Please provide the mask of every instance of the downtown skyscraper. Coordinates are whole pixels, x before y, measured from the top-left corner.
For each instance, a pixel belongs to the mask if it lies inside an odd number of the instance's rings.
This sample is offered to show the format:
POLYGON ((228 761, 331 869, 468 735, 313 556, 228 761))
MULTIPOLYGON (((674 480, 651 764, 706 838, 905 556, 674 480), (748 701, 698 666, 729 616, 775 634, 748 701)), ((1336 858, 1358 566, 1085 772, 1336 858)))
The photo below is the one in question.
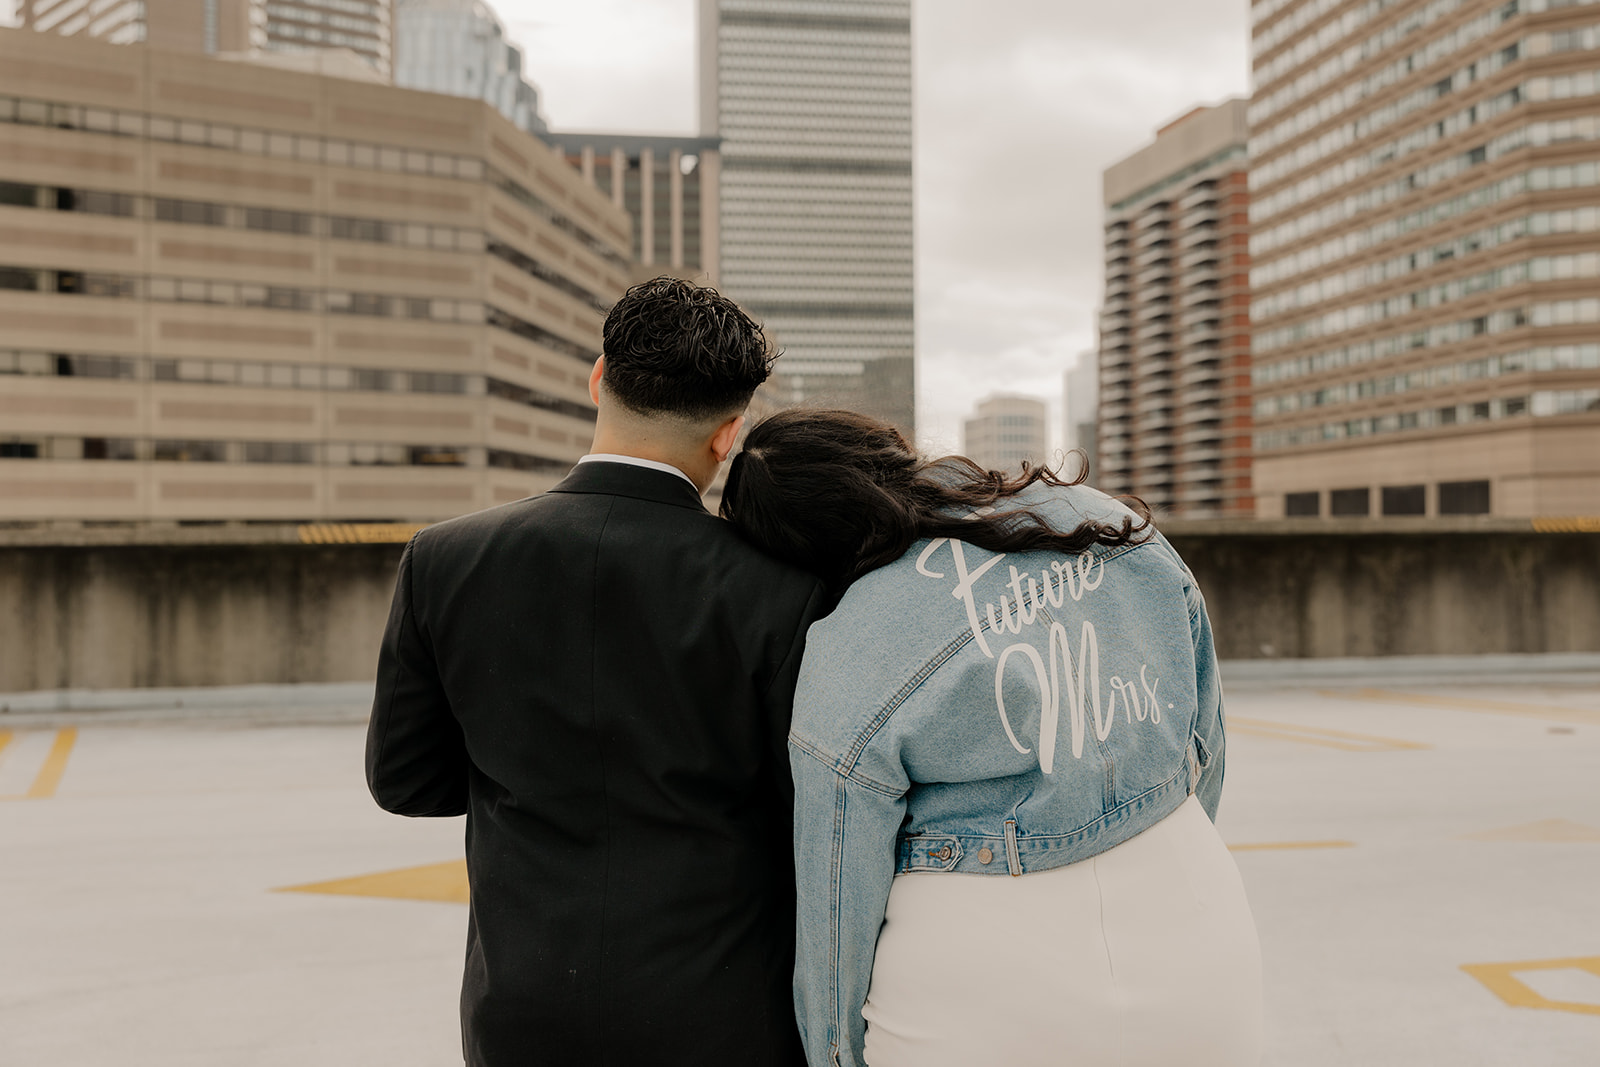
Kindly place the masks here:
POLYGON ((762 321, 786 353, 777 365, 771 389, 779 403, 817 401, 851 407, 888 419, 910 432, 914 422, 911 5, 909 0, 883 0, 846 4, 821 0, 699 0, 701 133, 721 136, 718 225, 721 286, 762 321))
POLYGON ((1249 423, 1250 345, 1247 235, 1246 100, 1234 99, 1215 107, 1198 107, 1158 131, 1154 142, 1109 168, 1104 174, 1106 291, 1100 319, 1096 484, 1107 492, 1137 495, 1156 508, 1189 518, 1252 514, 1249 423))
POLYGON ((1464 515, 1549 516, 1600 515, 1600 47, 1600 4, 1585 0, 1260 0, 1252 5, 1255 94, 1250 109, 1254 470, 1258 516, 1464 515))

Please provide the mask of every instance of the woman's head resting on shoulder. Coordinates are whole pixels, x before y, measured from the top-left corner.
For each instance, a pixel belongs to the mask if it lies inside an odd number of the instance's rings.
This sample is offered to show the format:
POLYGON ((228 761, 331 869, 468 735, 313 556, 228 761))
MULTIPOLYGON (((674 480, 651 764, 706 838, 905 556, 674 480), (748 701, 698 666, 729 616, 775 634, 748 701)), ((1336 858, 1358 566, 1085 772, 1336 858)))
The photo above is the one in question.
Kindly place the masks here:
POLYGON ((1060 531, 1029 507, 996 507, 1032 486, 1068 487, 1084 480, 1064 481, 1047 467, 1024 467, 1019 475, 985 470, 965 457, 924 458, 893 425, 849 410, 795 408, 778 412, 752 427, 729 469, 719 513, 762 550, 820 576, 837 594, 865 573, 898 559, 919 538, 950 537, 997 552, 1051 549, 1074 555, 1095 544, 1120 545, 1137 539, 1149 528, 1149 514, 1140 501, 1129 502, 1140 519, 1124 518, 1119 525, 1091 521, 1060 531))

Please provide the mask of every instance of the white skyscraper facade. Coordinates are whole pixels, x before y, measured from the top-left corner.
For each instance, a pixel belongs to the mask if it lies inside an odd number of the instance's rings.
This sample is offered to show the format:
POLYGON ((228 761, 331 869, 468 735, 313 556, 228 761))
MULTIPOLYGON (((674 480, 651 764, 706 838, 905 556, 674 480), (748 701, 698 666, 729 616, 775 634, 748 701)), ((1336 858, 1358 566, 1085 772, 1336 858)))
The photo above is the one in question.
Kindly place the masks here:
POLYGON ((394 16, 396 41, 395 84, 403 87, 485 100, 519 128, 538 135, 548 129, 538 112, 537 90, 524 79, 522 50, 508 40, 497 14, 481 0, 396 0, 394 16))
POLYGON ((719 255, 722 288, 760 318, 784 350, 771 386, 780 403, 814 401, 850 407, 890 420, 909 432, 914 424, 913 324, 912 53, 910 0, 699 0, 701 133, 721 136, 719 255))

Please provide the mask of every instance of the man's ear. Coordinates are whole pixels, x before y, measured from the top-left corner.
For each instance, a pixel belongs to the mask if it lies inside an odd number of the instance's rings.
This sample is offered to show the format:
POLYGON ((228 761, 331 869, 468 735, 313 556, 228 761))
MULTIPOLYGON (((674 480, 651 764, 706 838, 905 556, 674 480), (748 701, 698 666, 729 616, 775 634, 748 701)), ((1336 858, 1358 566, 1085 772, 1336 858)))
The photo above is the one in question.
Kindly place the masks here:
POLYGON ((589 395, 597 407, 599 403, 599 390, 604 368, 604 355, 596 358, 589 380, 589 395))
POLYGON ((741 414, 728 419, 720 425, 711 437, 710 444, 713 455, 719 464, 726 461, 734 447, 745 422, 745 416, 741 414))

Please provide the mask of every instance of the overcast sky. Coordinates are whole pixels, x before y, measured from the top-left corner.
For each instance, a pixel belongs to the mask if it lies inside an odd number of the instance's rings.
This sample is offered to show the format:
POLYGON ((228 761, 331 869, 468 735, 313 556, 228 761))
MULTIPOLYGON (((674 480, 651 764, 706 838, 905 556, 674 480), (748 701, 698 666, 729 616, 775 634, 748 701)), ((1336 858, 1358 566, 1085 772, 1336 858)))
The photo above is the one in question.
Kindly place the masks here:
MULTIPOLYGON (((1063 372, 1094 343, 1094 312, 1102 290, 1100 174, 1105 167, 1147 143, 1157 127, 1199 103, 1215 103, 1248 90, 1248 0, 964 0, 914 0, 916 67, 917 351, 919 437, 925 448, 959 448, 961 420, 977 399, 995 390, 1035 394, 1059 413, 1063 372)), ((543 93, 543 111, 553 127, 696 133, 694 0, 498 0, 508 31, 526 49, 528 73, 543 93)))
MULTIPOLYGON (((925 448, 958 449, 961 421, 976 400, 994 391, 1022 392, 1045 398, 1059 417, 1062 373, 1094 344, 1094 311, 1100 296, 1100 174, 1105 167, 1147 143, 1155 128, 1194 106, 1245 93, 1248 86, 1248 0, 914 0, 916 67, 917 351, 919 437, 925 448)), ((528 76, 542 91, 544 115, 554 128, 675 133, 696 133, 695 0, 493 0, 513 38, 526 48, 528 76)))

